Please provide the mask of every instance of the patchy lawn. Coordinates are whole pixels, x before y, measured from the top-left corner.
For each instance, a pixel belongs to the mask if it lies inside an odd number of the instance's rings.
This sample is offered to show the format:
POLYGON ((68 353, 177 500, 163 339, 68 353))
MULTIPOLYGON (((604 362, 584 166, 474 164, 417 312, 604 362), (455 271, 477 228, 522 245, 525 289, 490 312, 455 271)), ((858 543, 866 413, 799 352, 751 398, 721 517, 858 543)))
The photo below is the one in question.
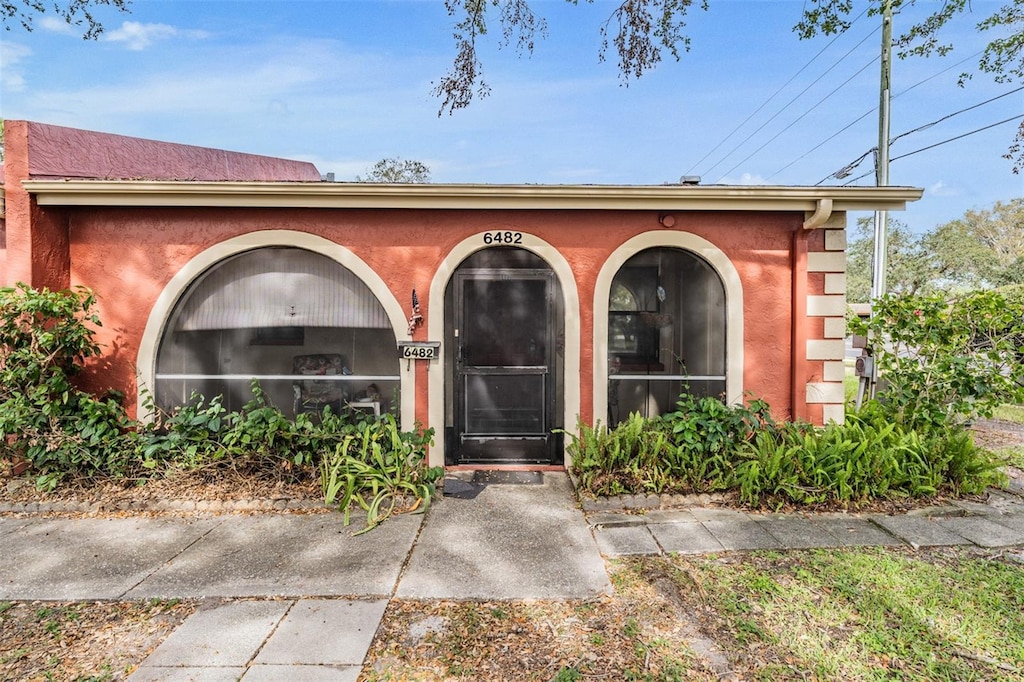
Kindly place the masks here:
POLYGON ((683 680, 752 679, 775 680, 1018 680, 1024 678, 1024 574, 1022 556, 951 548, 926 552, 875 549, 722 555, 717 557, 644 557, 612 562, 615 596, 587 602, 440 602, 392 601, 370 653, 364 676, 366 680, 683 680))
POLYGON ((123 679, 196 608, 194 603, 175 600, 152 600, 125 602, 20 602, 0 601, 0 680, 84 680, 94 681, 123 679))

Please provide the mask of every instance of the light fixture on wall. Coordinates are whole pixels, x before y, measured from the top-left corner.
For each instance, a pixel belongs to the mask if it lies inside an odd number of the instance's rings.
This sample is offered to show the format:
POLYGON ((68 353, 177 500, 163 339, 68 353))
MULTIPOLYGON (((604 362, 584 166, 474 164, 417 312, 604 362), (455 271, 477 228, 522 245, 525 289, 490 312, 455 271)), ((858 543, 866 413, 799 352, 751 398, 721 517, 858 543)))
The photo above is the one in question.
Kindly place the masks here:
POLYGON ((659 223, 665 227, 671 228, 675 225, 676 219, 674 215, 670 214, 661 214, 659 217, 659 223))

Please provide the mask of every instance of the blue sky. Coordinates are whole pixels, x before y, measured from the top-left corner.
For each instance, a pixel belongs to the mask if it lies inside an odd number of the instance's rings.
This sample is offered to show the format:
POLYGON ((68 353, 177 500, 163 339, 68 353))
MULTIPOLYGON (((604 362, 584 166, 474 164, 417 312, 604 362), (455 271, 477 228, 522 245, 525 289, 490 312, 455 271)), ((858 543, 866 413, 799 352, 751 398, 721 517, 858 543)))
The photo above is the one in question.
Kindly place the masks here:
MULTIPOLYGON (((576 6, 557 0, 533 0, 534 9, 548 20, 548 35, 528 57, 498 46, 498 25, 479 45, 491 95, 452 115, 437 116, 440 102, 429 93, 453 59, 452 23, 441 0, 352 1, 134 0, 129 14, 97 9, 107 30, 98 41, 84 41, 63 24, 41 16, 30 34, 17 26, 0 35, 0 116, 311 161, 340 180, 351 180, 381 158, 397 156, 427 163, 436 182, 651 184, 676 181, 684 174, 702 176, 704 184, 815 185, 877 145, 879 20, 863 18, 842 38, 800 41, 790 30, 800 16, 803 0, 711 0, 710 11, 693 10, 690 20, 691 51, 622 86, 614 54, 601 64, 599 30, 617 4, 601 0, 576 6)), ((1002 98, 895 141, 889 184, 924 187, 926 197, 895 217, 919 232, 959 217, 966 211, 1024 195, 1024 180, 1003 157, 1017 125, 1011 122, 901 159, 897 157, 1024 113, 1024 93, 979 74, 960 89, 956 77, 978 60, 955 64, 977 53, 989 39, 974 26, 1002 3, 974 0, 973 11, 948 35, 957 47, 949 57, 894 62, 892 137, 1004 94, 1002 98)), ((870 155, 845 180, 867 174, 855 184, 874 184, 870 155)), ((896 17, 896 32, 913 18, 896 17)))

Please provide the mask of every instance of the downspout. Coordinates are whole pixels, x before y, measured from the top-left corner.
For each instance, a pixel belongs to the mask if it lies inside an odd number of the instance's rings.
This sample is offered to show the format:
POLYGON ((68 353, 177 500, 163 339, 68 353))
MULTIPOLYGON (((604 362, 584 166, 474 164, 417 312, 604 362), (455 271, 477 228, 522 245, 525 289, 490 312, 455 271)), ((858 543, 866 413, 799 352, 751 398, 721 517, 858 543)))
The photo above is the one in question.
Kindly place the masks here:
POLYGON ((791 417, 794 421, 807 419, 806 400, 806 383, 809 372, 809 363, 807 359, 807 298, 808 294, 807 269, 808 239, 810 231, 822 227, 832 215, 833 205, 832 199, 824 198, 818 200, 815 210, 793 234, 792 247, 792 278, 791 381, 791 417))

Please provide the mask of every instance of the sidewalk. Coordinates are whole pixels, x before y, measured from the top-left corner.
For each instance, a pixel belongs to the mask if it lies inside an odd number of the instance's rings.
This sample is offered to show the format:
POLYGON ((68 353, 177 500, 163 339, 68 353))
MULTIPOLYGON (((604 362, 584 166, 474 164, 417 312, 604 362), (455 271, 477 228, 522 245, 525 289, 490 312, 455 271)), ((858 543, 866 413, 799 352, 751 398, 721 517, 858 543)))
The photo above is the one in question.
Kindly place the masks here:
POLYGON ((908 546, 913 548, 966 545, 994 548, 1024 545, 1024 499, 1012 494, 994 492, 988 504, 958 502, 945 506, 924 508, 900 515, 827 513, 759 514, 719 508, 696 508, 681 510, 654 510, 642 515, 614 512, 593 512, 587 516, 603 556, 716 553, 726 551, 773 550, 870 546, 908 546))
POLYGON ((644 515, 607 511, 584 514, 577 508, 566 475, 547 473, 521 484, 454 482, 426 515, 394 517, 370 533, 352 537, 356 525, 345 527, 339 514, 271 514, 59 519, 36 516, 0 516, 0 600, 106 600, 180 597, 205 599, 204 604, 146 659, 130 680, 355 680, 389 599, 589 599, 612 591, 603 559, 618 556, 820 547, 973 545, 988 548, 1024 545, 1024 498, 995 492, 987 505, 965 502, 898 515, 864 514, 755 514, 710 507, 650 511, 644 515))

